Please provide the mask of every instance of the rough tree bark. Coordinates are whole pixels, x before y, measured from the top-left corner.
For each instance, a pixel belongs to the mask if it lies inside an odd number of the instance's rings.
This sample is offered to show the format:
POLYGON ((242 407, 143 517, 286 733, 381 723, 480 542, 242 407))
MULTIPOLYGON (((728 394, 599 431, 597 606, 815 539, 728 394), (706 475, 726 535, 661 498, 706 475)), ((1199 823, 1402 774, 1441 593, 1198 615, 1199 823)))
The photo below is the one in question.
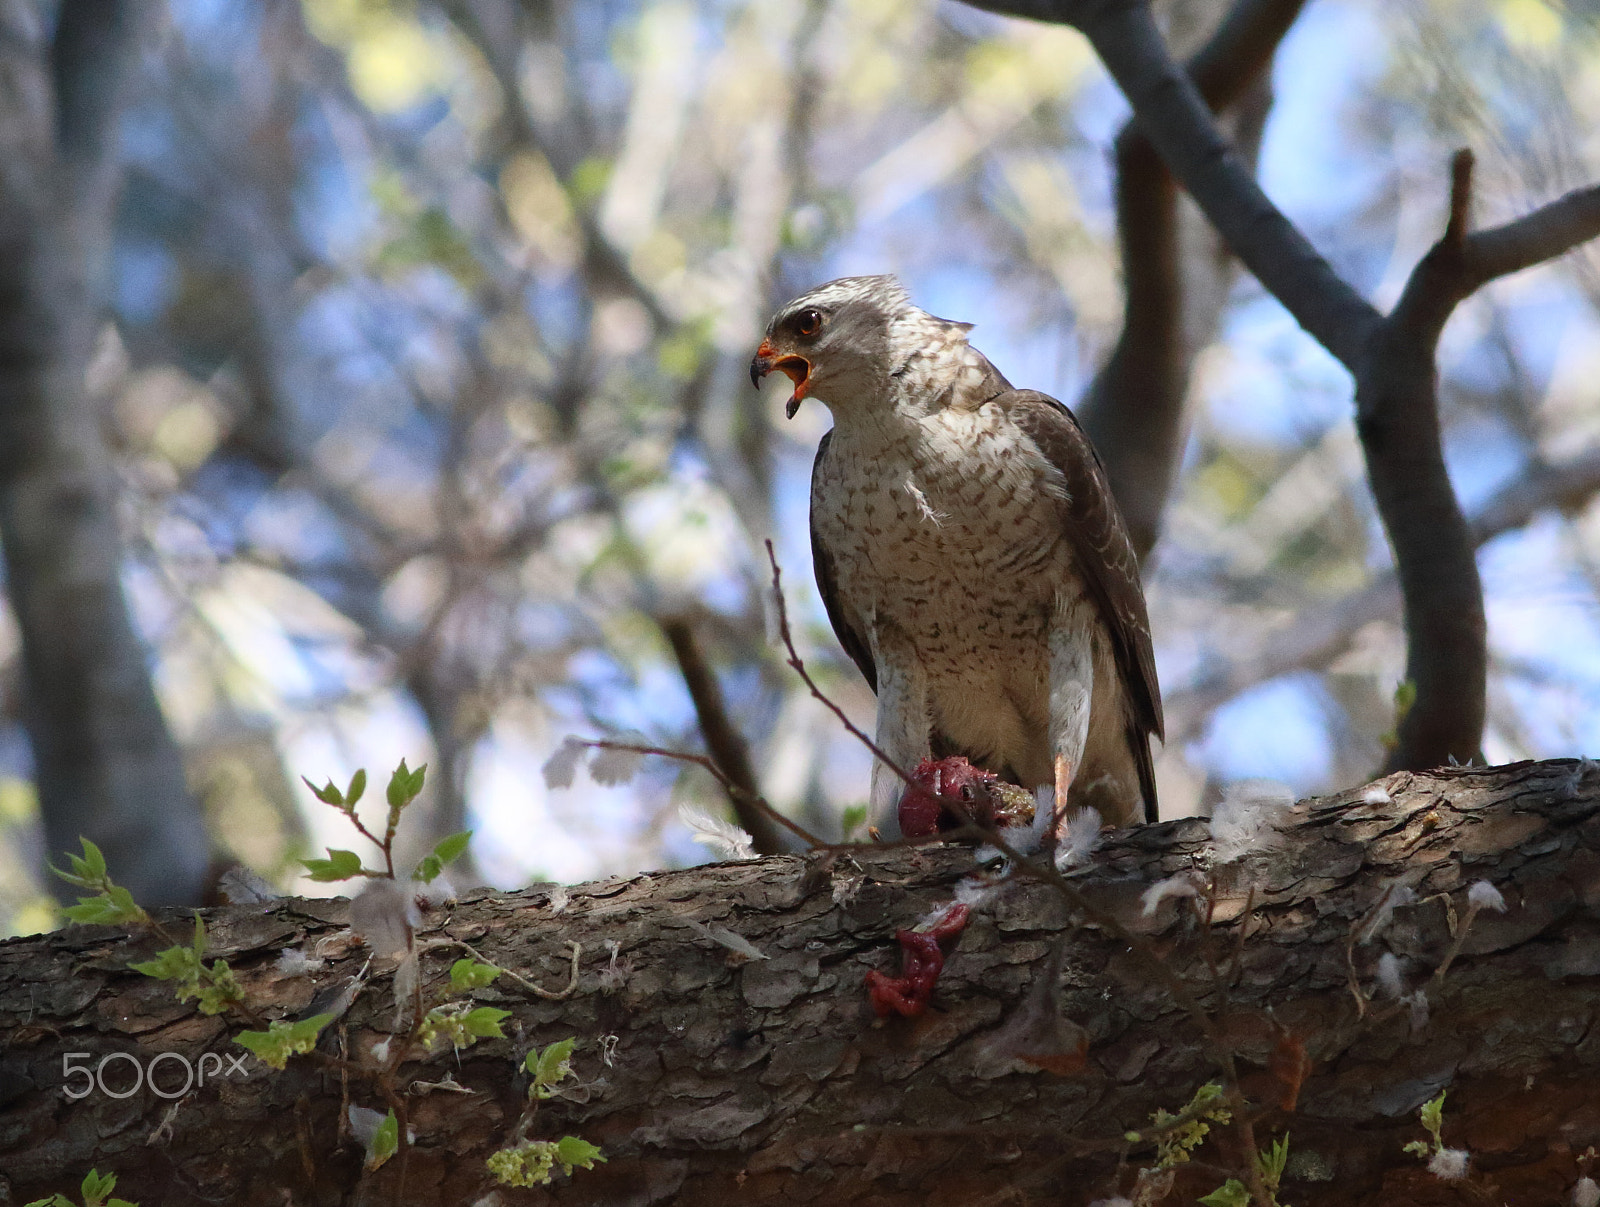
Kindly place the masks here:
MULTIPOLYGON (((1122 1141, 1160 1107, 1177 1112, 1231 1052, 1253 1108, 1256 1144, 1289 1131, 1292 1155, 1282 1197, 1298 1206, 1563 1202, 1600 1142, 1600 776, 1587 761, 1392 774, 1379 787, 1299 803, 1276 844, 1210 870, 1215 913, 1208 933, 1181 898, 1142 917, 1141 896, 1152 882, 1209 864, 1208 824, 1195 818, 1112 834, 1070 883, 1127 934, 1076 921, 1057 888, 1019 878, 975 906, 923 1018, 875 1023, 862 988, 867 969, 897 970, 893 932, 946 901, 975 864, 967 847, 861 848, 644 875, 559 890, 475 895, 426 919, 424 938, 451 936, 552 987, 565 981, 564 943, 584 945, 576 994, 563 1002, 480 989, 478 998, 514 1011, 504 1039, 402 1066, 413 1149, 371 1175, 338 1123, 345 1102, 383 1108, 372 1086, 296 1057, 285 1070, 218 1076, 182 1099, 64 1095, 63 1053, 130 1054, 144 1066, 160 1053, 229 1052, 229 1026, 175 1001, 169 987, 125 970, 158 946, 154 937, 87 927, 0 944, 0 1202, 19 1203, 74 1184, 91 1165, 120 1175, 119 1192, 148 1204, 682 1203, 1084 1204, 1126 1189, 1153 1146, 1122 1141), (543 1104, 532 1135, 576 1134, 603 1146, 608 1163, 541 1191, 494 1190, 482 1163, 514 1127, 526 1087, 517 1070, 528 1045, 577 1036, 577 1090, 543 1104), (1444 1142, 1472 1153, 1470 1177, 1447 1184, 1401 1147, 1423 1137, 1416 1110, 1445 1087, 1444 1142), (1385 998, 1375 975, 1382 954, 1398 956, 1405 991, 1425 994, 1428 1018, 1385 998), (1078 1035, 1088 1051, 1076 1072, 1046 1072, 1010 1054, 1062 1046, 1069 1065, 1078 1035), (1504 893, 1507 912, 1469 914, 1467 886, 1484 879, 1504 893), (771 958, 743 962, 708 937, 707 924, 744 937, 771 958), (1416 894, 1385 926, 1372 921, 1372 906, 1398 882, 1416 894), (1310 1068, 1291 1110, 1301 1044, 1310 1068), (1044 992, 1058 950, 1056 1003, 1044 992), (467 1093, 427 1089, 451 1076, 467 1093)), ((257 1010, 289 1017, 348 982, 368 958, 345 928, 346 902, 296 900, 207 913, 217 953, 233 961, 257 1010), (274 966, 285 945, 328 960, 318 971, 285 973, 274 966)), ((326 1044, 361 1055, 395 1025, 388 976, 382 964, 326 1044)), ((1239 1161, 1235 1129, 1220 1127, 1178 1175, 1174 1203, 1213 1189, 1239 1161)), ((456 949, 424 954, 423 994, 436 998, 456 949)), ((134 1081, 122 1059, 105 1066, 112 1090, 134 1081)), ((182 1063, 170 1057, 157 1082, 182 1087, 182 1063)))
POLYGON ((182 764, 152 690, 144 647, 132 627, 121 585, 122 559, 111 470, 84 378, 97 325, 110 250, 111 224, 121 174, 115 151, 123 88, 140 21, 138 4, 61 5, 52 32, 39 5, 0 2, 0 380, 0 535, 4 542, 6 587, 21 633, 26 717, 48 847, 77 850, 81 834, 116 852, 128 885, 144 901, 177 903, 200 900, 209 851, 199 813, 186 792, 182 764))

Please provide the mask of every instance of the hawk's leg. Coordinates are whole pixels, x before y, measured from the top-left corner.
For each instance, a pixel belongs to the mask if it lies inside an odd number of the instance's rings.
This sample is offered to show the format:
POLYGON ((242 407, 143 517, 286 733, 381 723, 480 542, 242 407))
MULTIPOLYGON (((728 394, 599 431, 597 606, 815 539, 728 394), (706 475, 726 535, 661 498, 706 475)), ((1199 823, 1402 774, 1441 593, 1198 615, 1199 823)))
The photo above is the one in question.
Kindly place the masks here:
POLYGON ((1055 824, 1065 815, 1068 791, 1082 766, 1089 730, 1094 675, 1093 638, 1095 619, 1092 602, 1080 597, 1057 603, 1049 636, 1049 733, 1053 767, 1055 824))
MULTIPOLYGON (((871 631, 872 656, 878 675, 875 743, 899 767, 909 774, 930 752, 930 723, 926 676, 912 643, 893 626, 873 624, 871 631)), ((899 836, 898 807, 905 783, 891 768, 876 760, 872 770, 870 816, 873 824, 886 834, 899 836)))

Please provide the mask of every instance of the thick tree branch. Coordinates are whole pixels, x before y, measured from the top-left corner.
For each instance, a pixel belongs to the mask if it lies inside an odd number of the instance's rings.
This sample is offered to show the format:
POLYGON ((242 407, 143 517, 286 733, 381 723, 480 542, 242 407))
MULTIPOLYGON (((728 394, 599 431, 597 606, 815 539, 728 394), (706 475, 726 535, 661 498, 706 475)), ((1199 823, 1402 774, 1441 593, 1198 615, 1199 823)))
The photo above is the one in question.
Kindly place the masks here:
POLYGON ((1356 373, 1356 420, 1375 503, 1393 545, 1407 637, 1406 679, 1415 686, 1415 702, 1400 719, 1387 770, 1436 766, 1452 759, 1465 763, 1478 755, 1486 709, 1487 660, 1486 621, 1473 540, 1452 488, 1444 459, 1437 392, 1436 344, 1451 310, 1465 295, 1465 231, 1470 200, 1471 156, 1461 151, 1454 159, 1449 222, 1441 239, 1416 267, 1393 313, 1380 324, 1356 373))
MULTIPOLYGON (((1577 1154, 1600 1139, 1591 1111, 1596 1039, 1590 1032, 1600 804, 1591 767, 1568 761, 1390 777, 1380 787, 1298 804, 1277 844, 1216 868, 1199 901, 1171 898, 1146 916, 1141 897, 1152 883, 1209 863, 1206 822, 1192 819, 1116 833, 1071 883, 1112 931, 1076 917, 1051 885, 1020 878, 973 897, 973 920, 953 946, 926 1015, 875 1024, 862 985, 867 971, 895 967, 894 931, 944 905, 976 865, 969 847, 861 848, 753 861, 463 902, 424 920, 421 986, 429 1004, 445 995, 457 943, 532 982, 558 983, 581 943, 576 992, 559 1003, 495 985, 473 996, 509 1011, 504 1038, 431 1055, 397 1049, 390 970, 381 963, 329 1038, 360 1066, 381 1039, 415 1138, 403 1193, 398 1162, 364 1174, 359 1146, 339 1142, 343 1104, 385 1106, 370 1077, 303 1056, 280 1072, 218 1068, 177 1107, 145 1090, 115 1100, 62 1070, 64 1052, 103 1076, 119 1092, 161 1052, 156 1084, 168 1093, 203 1052, 229 1053, 239 1022, 201 1016, 164 985, 126 970, 160 941, 99 926, 0 944, 0 1186, 17 1202, 62 1190, 92 1164, 119 1173, 118 1193, 171 1207, 382 1201, 400 1206, 476 1202, 493 1188, 483 1159, 510 1139, 528 1097, 518 1070, 529 1047, 577 1037, 574 1089, 542 1103, 532 1136, 577 1135, 601 1146, 608 1164, 557 1181, 544 1201, 578 1204, 1002 1203, 1026 1197, 1075 1207, 1128 1192, 1136 1170, 1153 1163, 1152 1111, 1178 1112, 1215 1069, 1214 1042, 1238 1064, 1257 1145, 1289 1132, 1292 1161, 1281 1197, 1304 1207, 1344 1207, 1352 1202, 1564 1202, 1579 1174, 1577 1154), (1421 1137, 1416 1108, 1446 1087, 1446 1141, 1472 1151, 1471 1198, 1457 1200, 1402 1144, 1421 1137), (1085 1061, 1074 1073, 1048 1073, 1015 1057, 1020 1031, 1054 1021, 1087 1034, 1085 1061), (1481 879, 1500 889, 1507 913, 1473 911, 1466 889, 1481 879), (1398 881, 1416 897, 1377 926, 1372 905, 1398 881), (1169 977, 1201 1001, 1213 1038, 1172 996, 1169 977), (1153 947, 1159 964, 1129 953, 1122 928, 1153 947), (765 959, 731 954, 718 935, 751 943, 765 959), (1384 954, 1400 975, 1398 987, 1378 975, 1384 954)), ((348 902, 296 900, 208 913, 209 958, 228 958, 259 1015, 292 1017, 353 984, 368 955, 347 933, 348 902), (278 966, 285 945, 327 961, 316 969, 278 966)), ((1190 1202, 1244 1165, 1217 1128, 1172 1190, 1190 1202)))
MULTIPOLYGON (((1205 717, 1245 689, 1296 670, 1322 667, 1346 651, 1360 628, 1393 615, 1402 604, 1397 578, 1391 570, 1360 590, 1326 605, 1304 608, 1288 627, 1261 638, 1250 651, 1229 659, 1224 666, 1193 684, 1166 694, 1170 742, 1180 743, 1194 734, 1205 717)), ((1593 450, 1558 465, 1535 465, 1492 496, 1468 523, 1473 542, 1477 547, 1526 524, 1546 510, 1579 511, 1600 494, 1600 450, 1593 450)))
POLYGON ((1600 199, 1593 190, 1565 197, 1519 223, 1482 235, 1466 235, 1471 159, 1459 155, 1454 166, 1451 217, 1444 237, 1417 267, 1392 315, 1385 317, 1351 288, 1271 203, 1226 143, 1194 83, 1169 54, 1145 0, 1003 0, 980 7, 1074 25, 1086 35, 1129 100, 1141 128, 1232 249, 1305 329, 1347 367, 1355 379, 1357 420, 1374 495, 1394 549, 1404 600, 1409 669, 1417 700, 1402 723, 1390 767, 1420 768, 1474 757, 1481 741, 1485 704, 1487 656, 1482 596, 1470 535, 1444 468, 1437 399, 1436 340, 1454 306, 1489 279, 1566 250, 1600 230, 1600 199))
MULTIPOLYGON (((1183 335, 1185 279, 1176 186, 1139 123, 1130 120, 1115 142, 1115 200, 1125 293, 1124 322, 1117 344, 1077 411, 1103 460, 1139 557, 1145 557, 1157 539, 1184 438, 1183 408, 1195 348, 1183 335)), ((1187 67, 1205 103, 1219 113, 1239 99, 1266 72, 1277 46, 1302 9, 1304 0, 1240 0, 1187 67)))

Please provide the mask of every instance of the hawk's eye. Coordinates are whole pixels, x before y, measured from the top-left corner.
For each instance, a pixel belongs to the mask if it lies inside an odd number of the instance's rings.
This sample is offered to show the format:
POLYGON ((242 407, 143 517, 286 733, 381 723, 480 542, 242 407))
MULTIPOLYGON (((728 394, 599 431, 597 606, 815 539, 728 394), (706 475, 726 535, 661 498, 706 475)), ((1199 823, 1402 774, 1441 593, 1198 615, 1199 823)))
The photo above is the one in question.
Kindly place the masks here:
POLYGON ((814 336, 820 331, 823 321, 823 317, 819 309, 809 308, 800 312, 796 321, 796 329, 801 336, 814 336))

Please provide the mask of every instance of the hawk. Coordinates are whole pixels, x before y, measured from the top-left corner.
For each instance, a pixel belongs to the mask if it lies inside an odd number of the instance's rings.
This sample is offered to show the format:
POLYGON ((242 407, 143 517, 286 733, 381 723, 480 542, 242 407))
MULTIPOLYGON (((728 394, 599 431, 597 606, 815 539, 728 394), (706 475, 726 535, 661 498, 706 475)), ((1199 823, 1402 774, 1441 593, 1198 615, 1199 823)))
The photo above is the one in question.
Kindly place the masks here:
MULTIPOLYGON (((834 631, 877 695, 876 743, 908 771, 924 758, 958 756, 1027 788, 1052 787, 1056 809, 1091 805, 1112 825, 1155 819, 1157 806, 1149 737, 1164 734, 1160 698, 1138 562, 1097 454, 1069 409, 1041 392, 1017 389, 966 339, 972 325, 938 318, 912 304, 905 289, 890 275, 830 281, 787 304, 772 319, 750 368, 754 384, 776 368, 794 381, 787 417, 808 397, 827 404, 835 424, 819 444, 811 479, 810 526, 816 581, 834 631)), ((873 766, 872 820, 893 834, 901 781, 890 770, 873 766)))

